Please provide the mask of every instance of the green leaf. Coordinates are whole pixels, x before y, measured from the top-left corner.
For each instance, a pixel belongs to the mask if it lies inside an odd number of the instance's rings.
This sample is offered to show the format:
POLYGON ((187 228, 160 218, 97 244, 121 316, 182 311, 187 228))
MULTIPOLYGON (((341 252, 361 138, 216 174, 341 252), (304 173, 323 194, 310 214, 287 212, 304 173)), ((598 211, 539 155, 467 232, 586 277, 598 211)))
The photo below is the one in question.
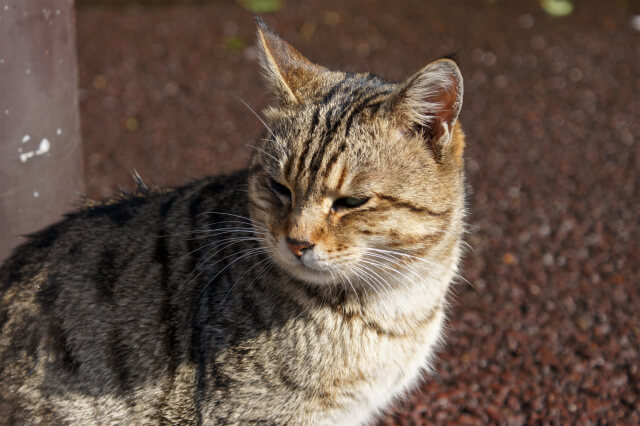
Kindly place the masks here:
POLYGON ((573 10, 573 3, 569 0, 541 0, 541 6, 544 11, 549 15, 559 17, 569 15, 573 10))
POLYGON ((225 44, 226 48, 233 51, 240 50, 245 46, 245 44, 244 40, 236 36, 232 36, 225 38, 225 44))
POLYGON ((237 0, 242 7, 251 12, 260 14, 261 13, 268 13, 277 11, 282 8, 283 4, 282 0, 237 0))

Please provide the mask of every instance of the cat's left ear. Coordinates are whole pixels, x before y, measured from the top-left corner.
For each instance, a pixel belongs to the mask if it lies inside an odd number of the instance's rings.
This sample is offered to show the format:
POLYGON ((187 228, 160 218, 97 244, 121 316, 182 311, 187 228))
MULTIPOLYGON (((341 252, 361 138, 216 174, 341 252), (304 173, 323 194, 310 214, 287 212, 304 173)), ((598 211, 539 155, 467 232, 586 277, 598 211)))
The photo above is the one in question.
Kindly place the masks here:
POLYGON ((440 59, 431 63, 404 82, 394 99, 392 108, 403 130, 420 135, 432 148, 437 159, 441 159, 447 150, 451 148, 451 142, 454 131, 454 127, 462 106, 463 92, 463 81, 461 73, 456 63, 449 59, 440 59))
POLYGON ((329 70, 323 67, 313 63, 280 37, 277 33, 260 18, 256 16, 255 20, 258 28, 258 37, 260 52, 259 58, 267 79, 278 97, 284 104, 299 104, 313 95, 313 88, 323 73, 329 70))

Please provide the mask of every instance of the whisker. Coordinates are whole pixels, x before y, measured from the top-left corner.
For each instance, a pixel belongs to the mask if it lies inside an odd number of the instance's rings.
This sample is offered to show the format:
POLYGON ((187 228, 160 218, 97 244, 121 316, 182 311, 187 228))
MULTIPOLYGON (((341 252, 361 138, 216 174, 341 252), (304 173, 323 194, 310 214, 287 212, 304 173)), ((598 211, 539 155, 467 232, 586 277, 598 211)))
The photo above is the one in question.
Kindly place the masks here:
MULTIPOLYGON (((224 223, 230 223, 250 225, 246 227, 238 227, 234 228, 230 227, 210 228, 200 228, 188 231, 157 235, 157 234, 153 236, 158 237, 162 237, 162 238, 178 236, 192 234, 198 234, 214 232, 221 230, 236 229, 250 229, 255 230, 255 225, 248 223, 240 223, 237 221, 225 221, 221 222, 215 222, 208 225, 212 226, 224 223)), ((260 229, 257 231, 266 232, 266 229, 263 231, 260 229)))
POLYGON ((238 98, 258 119, 269 132, 274 138, 275 140, 276 136, 272 130, 260 116, 241 98, 238 98))
MULTIPOLYGON (((217 264, 237 254, 238 253, 233 253, 230 255, 224 257, 211 264, 209 262, 220 252, 237 243, 249 240, 254 240, 256 237, 248 237, 237 240, 233 239, 227 239, 229 242, 222 247, 218 248, 222 241, 217 241, 218 244, 203 255, 201 260, 195 265, 193 270, 185 283, 185 285, 196 279, 217 264), (203 266, 206 265, 206 268, 203 266)), ((250 250, 262 249, 266 251, 266 249, 262 247, 247 249, 250 250)), ((204 246, 191 252, 192 253, 199 250, 207 246, 204 246)), ((266 239, 265 242, 269 242, 266 239)), ((184 254, 181 258, 185 256, 184 254)))
POLYGON ((346 279, 355 296, 358 301, 358 305, 362 307, 362 304, 359 297, 356 289, 346 273, 343 271, 334 266, 330 266, 329 272, 333 271, 332 274, 332 279, 335 280, 335 277, 333 273, 334 272, 342 279, 341 283, 347 292, 348 290, 344 281, 346 279))
POLYGON ((195 236, 190 238, 183 238, 182 241, 188 241, 205 239, 209 239, 223 235, 228 234, 251 234, 256 235, 261 238, 265 238, 265 234, 261 232, 257 232, 254 230, 245 229, 247 230, 239 229, 228 228, 224 230, 216 230, 209 233, 203 233, 204 235, 195 236))
MULTIPOLYGON (((266 257, 266 258, 259 262, 253 265, 245 271, 238 277, 230 287, 223 298, 219 303, 218 305, 218 309, 215 311, 218 312, 222 307, 222 306, 236 285, 242 278, 245 275, 258 266, 268 261, 270 262, 272 260, 268 257, 266 257)), ((254 279, 251 284, 256 280, 254 279)))
POLYGON ((218 215, 236 217, 234 218, 242 219, 252 224, 266 229, 263 224, 260 223, 251 218, 235 214, 227 213, 228 212, 211 211, 207 211, 209 212, 202 212, 197 214, 196 216, 207 215, 218 215))
POLYGON ((382 296, 374 285, 367 279, 362 277, 362 275, 366 275, 362 269, 356 266, 352 266, 352 268, 360 280, 368 285, 369 285, 369 287, 373 289, 380 298, 382 298, 382 296))
POLYGON ((202 289, 199 296, 201 297, 204 292, 209 286, 213 282, 214 282, 217 277, 234 264, 240 260, 244 259, 244 258, 256 256, 261 254, 267 252, 267 249, 261 248, 257 248, 255 249, 251 249, 229 263, 212 277, 202 289))
MULTIPOLYGON (((384 268, 393 273, 399 273, 403 275, 408 281, 414 280, 400 271, 403 269, 408 269, 406 265, 401 264, 392 259, 376 254, 368 253, 363 256, 363 261, 372 262, 384 268), (381 259, 389 261, 396 266, 395 268, 378 260, 377 259, 381 259), (372 259, 366 256, 371 256, 376 258, 376 259, 372 259)), ((416 277, 415 278, 419 279, 423 278, 412 268, 409 272, 413 273, 416 277)))
POLYGON ((179 258, 181 259, 207 247, 214 245, 214 247, 204 255, 208 256, 218 245, 232 241, 231 243, 226 245, 212 255, 215 256, 218 252, 223 250, 229 246, 239 242, 248 241, 267 241, 266 238, 256 237, 233 237, 220 240, 216 240, 210 243, 206 244, 183 255, 179 258))
POLYGON ((278 164, 280 163, 280 160, 279 160, 272 155, 262 149, 250 144, 244 144, 247 146, 253 148, 262 153, 270 157, 271 158, 278 164))
POLYGON ((386 286, 389 290, 393 290, 393 288, 389 282, 377 273, 370 268, 366 266, 362 265, 361 268, 364 271, 371 277, 375 279, 382 286, 386 286))
POLYGON ((469 285, 473 288, 475 288, 475 286, 465 278, 454 270, 449 269, 445 266, 427 259, 396 251, 392 250, 386 250, 371 248, 366 248, 369 250, 385 254, 395 255, 414 260, 415 261, 424 263, 438 271, 451 271, 455 277, 463 281, 469 285))

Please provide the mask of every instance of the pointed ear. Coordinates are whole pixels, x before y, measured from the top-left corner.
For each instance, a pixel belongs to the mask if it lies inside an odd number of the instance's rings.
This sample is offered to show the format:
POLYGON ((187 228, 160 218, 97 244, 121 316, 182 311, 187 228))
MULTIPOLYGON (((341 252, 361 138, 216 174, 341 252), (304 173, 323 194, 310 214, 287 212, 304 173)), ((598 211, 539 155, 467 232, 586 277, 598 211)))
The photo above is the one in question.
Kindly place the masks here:
POLYGON ((256 16, 260 63, 272 88, 283 103, 300 103, 312 92, 312 88, 322 73, 328 71, 324 67, 314 64, 284 40, 260 18, 256 16))
POLYGON ((441 160, 445 150, 450 147, 454 127, 462 106, 463 90, 463 79, 457 64, 451 59, 441 59, 431 63, 415 74, 406 81, 394 99, 392 109, 400 125, 403 130, 420 135, 430 146, 433 150, 437 160, 441 160))

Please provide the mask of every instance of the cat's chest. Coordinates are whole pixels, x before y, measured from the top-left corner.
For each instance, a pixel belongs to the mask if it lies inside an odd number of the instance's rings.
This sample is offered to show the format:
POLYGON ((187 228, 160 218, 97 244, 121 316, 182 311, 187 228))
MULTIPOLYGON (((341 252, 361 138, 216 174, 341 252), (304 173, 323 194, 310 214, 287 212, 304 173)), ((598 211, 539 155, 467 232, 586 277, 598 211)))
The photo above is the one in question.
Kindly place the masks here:
POLYGON ((332 403, 337 409, 328 412, 324 424, 358 425, 367 423, 375 414, 389 406, 395 398, 402 396, 419 382, 425 370, 429 369, 434 350, 440 338, 445 313, 440 309, 435 311, 431 320, 413 334, 404 336, 381 334, 374 330, 366 330, 357 338, 351 335, 353 352, 346 354, 348 359, 333 358, 334 365, 343 365, 338 370, 333 372, 333 386, 328 386, 327 394, 332 396, 332 403))

